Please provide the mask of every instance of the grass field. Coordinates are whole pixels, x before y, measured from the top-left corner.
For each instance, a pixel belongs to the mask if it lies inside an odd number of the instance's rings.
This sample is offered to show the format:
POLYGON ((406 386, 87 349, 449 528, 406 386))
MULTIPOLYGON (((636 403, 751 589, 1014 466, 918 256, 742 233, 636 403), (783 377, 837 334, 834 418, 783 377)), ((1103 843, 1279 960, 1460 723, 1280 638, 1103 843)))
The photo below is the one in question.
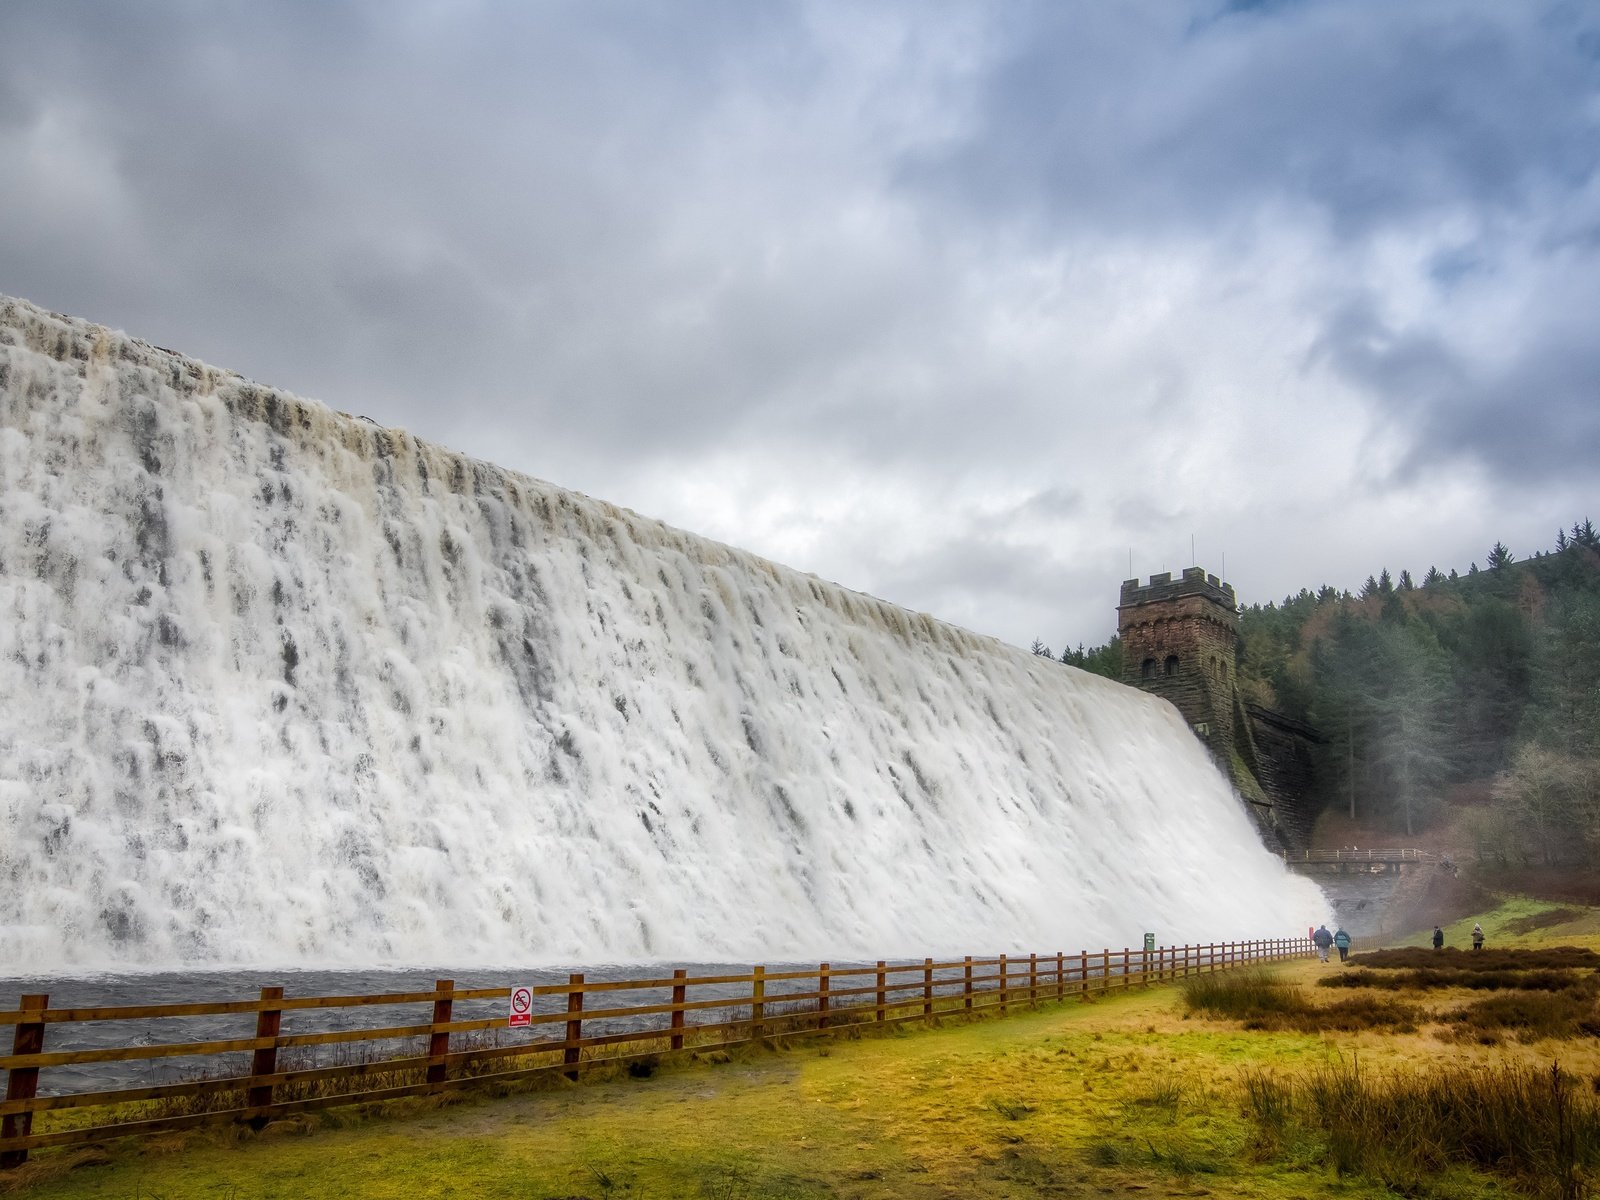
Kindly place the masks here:
MULTIPOLYGON (((1486 999, 1556 995, 1541 987, 1322 988, 1317 983, 1360 966, 1345 967, 1311 961, 1285 966, 1268 981, 1270 1020, 1194 1007, 1177 986, 1040 1008, 1011 1018, 766 1050, 665 1066, 647 1078, 617 1077, 513 1095, 395 1104, 380 1112, 341 1112, 277 1123, 261 1134, 214 1132, 47 1155, 0 1179, 0 1188, 44 1198, 263 1200, 269 1197, 705 1198, 1006 1197, 1117 1195, 1246 1197, 1587 1196, 1600 1148, 1592 1114, 1600 1099, 1600 1037, 1501 1025, 1486 1033, 1449 1015, 1486 999), (1358 999, 1375 1011, 1398 1003, 1411 1009, 1406 1020, 1330 1023, 1312 1014, 1358 999), (1497 1151, 1494 1130, 1522 1122, 1544 1141, 1497 1151), (1462 1111, 1499 1112, 1489 1131, 1466 1128, 1462 1111), (1444 1132, 1413 1114, 1438 1109, 1444 1132), (1539 1159, 1545 1141, 1567 1158, 1539 1159)), ((1484 920, 1493 949, 1571 944, 1600 950, 1597 913, 1517 902, 1484 920)), ((1585 988, 1593 968, 1573 967, 1572 987, 1585 988)), ((1463 946, 1470 920, 1449 939, 1463 946)))

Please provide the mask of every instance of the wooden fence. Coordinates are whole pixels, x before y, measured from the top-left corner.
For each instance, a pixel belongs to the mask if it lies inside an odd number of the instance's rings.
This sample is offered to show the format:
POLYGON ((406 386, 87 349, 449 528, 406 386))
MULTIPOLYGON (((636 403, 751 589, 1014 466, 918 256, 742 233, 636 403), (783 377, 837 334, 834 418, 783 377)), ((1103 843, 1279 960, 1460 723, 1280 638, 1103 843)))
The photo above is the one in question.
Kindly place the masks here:
POLYGON ((254 1000, 51 1009, 48 994, 22 994, 16 1011, 0 1011, 0 1027, 14 1026, 12 1054, 0 1058, 6 1077, 5 1101, 0 1102, 0 1167, 16 1167, 33 1151, 222 1122, 242 1122, 258 1129, 273 1118, 316 1109, 482 1087, 560 1072, 572 1079, 596 1064, 647 1064, 665 1053, 715 1050, 776 1037, 827 1036, 844 1027, 927 1020, 937 1015, 992 1014, 1164 981, 1250 962, 1305 956, 1314 950, 1306 938, 1091 952, 844 966, 691 976, 682 968, 667 976, 590 982, 573 973, 566 982, 531 987, 525 1028, 508 1029, 509 1007, 494 1017, 454 1019, 455 1006, 469 1002, 511 1002, 512 986, 457 990, 451 980, 437 980, 432 990, 371 995, 287 997, 282 987, 262 987, 254 1000), (99 1090, 59 1090, 50 1085, 50 1069, 175 1059, 203 1060, 181 1081, 99 1090), (426 1020, 351 1029, 298 1032, 284 1028, 320 1011, 426 1006, 426 1020), (135 1021, 136 1035, 118 1037, 119 1045, 51 1051, 46 1044, 51 1025, 135 1021), (163 1040, 160 1023, 183 1018, 234 1018, 238 1036, 201 1041, 163 1040), (646 993, 646 1003, 607 1003, 623 992, 646 993), (324 1047, 346 1060, 317 1066, 324 1047), (227 1063, 251 1055, 247 1074, 227 1063))

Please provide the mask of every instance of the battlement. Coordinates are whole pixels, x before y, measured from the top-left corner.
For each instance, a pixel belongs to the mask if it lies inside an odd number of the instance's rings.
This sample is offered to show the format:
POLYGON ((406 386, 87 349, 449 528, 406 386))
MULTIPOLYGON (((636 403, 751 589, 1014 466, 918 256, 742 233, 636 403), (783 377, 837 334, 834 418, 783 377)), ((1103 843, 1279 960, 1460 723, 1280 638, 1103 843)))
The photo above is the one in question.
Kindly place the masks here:
POLYGON ((1190 596, 1201 596, 1234 612, 1238 609, 1233 585, 1220 581, 1215 574, 1207 574, 1203 568, 1197 566, 1184 569, 1176 581, 1169 571, 1151 575, 1147 584, 1142 584, 1137 578, 1124 581, 1121 586, 1121 599, 1119 610, 1146 604, 1173 600, 1190 596))

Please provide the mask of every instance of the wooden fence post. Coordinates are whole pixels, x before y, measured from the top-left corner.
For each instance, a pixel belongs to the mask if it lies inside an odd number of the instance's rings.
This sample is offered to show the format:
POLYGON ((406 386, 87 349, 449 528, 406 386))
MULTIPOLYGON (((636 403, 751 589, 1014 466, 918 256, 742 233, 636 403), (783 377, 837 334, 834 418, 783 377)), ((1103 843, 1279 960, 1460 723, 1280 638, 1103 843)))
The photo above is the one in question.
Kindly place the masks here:
MULTIPOLYGON (((274 1038, 273 1046, 255 1048, 252 1058, 252 1076, 256 1078, 276 1073, 277 1038, 281 1028, 281 1008, 265 1006, 267 1002, 282 1000, 284 990, 282 986, 261 987, 259 997, 263 1004, 257 1015, 256 1038, 274 1038)), ((252 1084, 247 1093, 247 1106, 251 1108, 271 1106, 274 1087, 269 1084, 252 1084)), ((268 1119, 264 1114, 249 1118, 249 1127, 258 1131, 266 1125, 268 1119)))
POLYGON ((1008 962, 1007 955, 1001 954, 998 961, 999 1007, 999 1015, 1003 1017, 1007 1013, 1008 991, 1008 977, 1007 972, 1008 962))
POLYGON ((761 1041, 764 1020, 765 972, 764 966, 753 966, 752 971, 752 990, 750 1040, 761 1041))
POLYGON ((685 1018, 683 1006, 686 1000, 686 984, 682 982, 688 976, 685 968, 674 969, 671 1003, 673 1007, 670 1017, 670 1050, 681 1050, 685 1042, 683 1033, 685 1018))
POLYGON ((1038 968, 1037 953, 1029 953, 1029 1002, 1030 1008, 1037 1008, 1038 977, 1038 968))
POLYGON ((585 978, 584 973, 571 973, 569 979, 566 1031, 563 1064, 569 1068, 565 1073, 567 1079, 577 1081, 579 1074, 577 1068, 580 1058, 580 1043, 582 1038, 582 1013, 584 1005, 583 985, 585 978))
POLYGON ((435 988, 439 995, 434 1001, 432 1017, 429 1050, 430 1063, 427 1069, 426 1080, 429 1084, 445 1082, 447 1071, 446 1057, 449 1049, 449 1030, 441 1027, 449 1024, 452 1018, 453 1002, 453 979, 436 979, 435 988))
POLYGON ((1131 957, 1129 948, 1125 947, 1123 951, 1123 985, 1125 989, 1131 987, 1131 957))
POLYGON ((875 1022, 884 1022, 886 1018, 886 960, 878 960, 876 964, 875 1022))
POLYGON ((1064 953, 1058 951, 1056 955, 1056 969, 1057 997, 1058 1001, 1064 1001, 1065 995, 1065 980, 1064 976, 1065 958, 1064 953))
POLYGON ((931 1016, 933 1012, 934 979, 933 972, 933 959, 929 957, 924 959, 923 994, 923 1016, 931 1016))
POLYGON ((973 961, 971 955, 966 955, 964 961, 964 1010, 970 1011, 973 1007, 973 961))
POLYGON ((1088 964, 1089 956, 1087 950, 1082 950, 1080 954, 1080 999, 1086 999, 1089 991, 1089 983, 1088 964))
MULTIPOLYGON (((25 994, 20 997, 20 1010, 26 1014, 37 1014, 37 1021, 20 1021, 14 1028, 13 1055, 43 1053, 45 1025, 43 1015, 48 1006, 49 994, 25 994)), ((21 1067, 9 1069, 6 1100, 26 1100, 36 1097, 39 1067, 21 1067)), ((0 1121, 0 1138, 29 1137, 32 1126, 32 1111, 5 1115, 0 1121)), ((28 1158, 28 1150, 8 1150, 0 1153, 0 1169, 11 1169, 22 1165, 28 1158)))
POLYGON ((829 962, 822 962, 819 967, 819 980, 818 984, 819 1000, 819 1018, 818 1029, 825 1029, 829 1028, 831 968, 829 962))

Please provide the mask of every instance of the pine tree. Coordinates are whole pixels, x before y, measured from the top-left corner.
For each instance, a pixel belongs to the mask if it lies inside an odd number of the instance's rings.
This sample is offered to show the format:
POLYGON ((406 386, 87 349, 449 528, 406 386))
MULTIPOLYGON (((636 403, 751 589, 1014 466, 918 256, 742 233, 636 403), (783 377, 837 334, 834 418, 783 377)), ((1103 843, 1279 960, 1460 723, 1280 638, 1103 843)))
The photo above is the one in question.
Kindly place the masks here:
POLYGON ((1414 589, 1415 585, 1408 569, 1402 569, 1399 579, 1398 588, 1402 591, 1410 591, 1414 589))
POLYGON ((1036 638, 1034 639, 1031 647, 1031 651, 1034 655, 1044 657, 1054 657, 1049 647, 1036 638))
POLYGON ((1507 547, 1497 540, 1489 553, 1486 562, 1488 569, 1498 571, 1509 565, 1514 561, 1514 557, 1507 547))
POLYGON ((1435 565, 1430 567, 1423 580, 1423 587, 1425 588, 1434 586, 1444 582, 1444 577, 1435 565))

